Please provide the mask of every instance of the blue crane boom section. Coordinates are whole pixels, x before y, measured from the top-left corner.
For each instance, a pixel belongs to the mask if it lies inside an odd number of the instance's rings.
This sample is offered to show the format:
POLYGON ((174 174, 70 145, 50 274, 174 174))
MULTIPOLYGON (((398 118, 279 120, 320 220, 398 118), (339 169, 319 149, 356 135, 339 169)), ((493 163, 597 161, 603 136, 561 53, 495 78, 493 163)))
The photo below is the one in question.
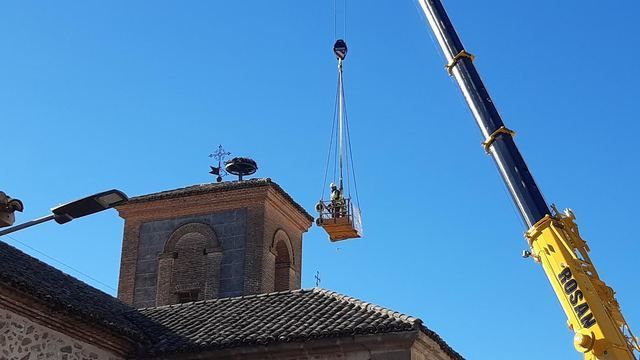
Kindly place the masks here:
POLYGON ((464 47, 449 18, 440 0, 423 0, 423 8, 431 14, 429 21, 449 62, 448 71, 454 76, 460 87, 481 131, 485 137, 485 147, 496 163, 500 173, 528 229, 551 212, 513 139, 513 132, 507 129, 496 108, 473 63, 473 56, 465 51, 464 47))

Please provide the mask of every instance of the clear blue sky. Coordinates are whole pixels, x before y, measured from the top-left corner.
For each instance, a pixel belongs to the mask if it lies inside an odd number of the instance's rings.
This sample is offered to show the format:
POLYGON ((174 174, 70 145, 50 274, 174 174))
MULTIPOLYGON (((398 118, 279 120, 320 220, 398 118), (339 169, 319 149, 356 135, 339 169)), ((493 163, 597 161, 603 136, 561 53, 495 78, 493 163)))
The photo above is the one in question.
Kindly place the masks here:
MULTIPOLYGON (((209 155, 220 142, 235 155, 251 156, 260 163, 259 176, 273 178, 311 212, 320 195, 335 91, 333 1, 219 1, 3 2, 0 6, 0 122, 3 126, 1 189, 26 203, 20 222, 46 214, 50 206, 114 186, 134 196, 214 180, 208 173, 209 155)), ((321 272, 322 286, 419 317, 468 359, 579 359, 559 304, 538 265, 519 256, 525 246, 523 227, 490 158, 482 152, 480 134, 456 86, 443 69, 443 60, 415 0, 385 0, 348 2, 347 40, 351 50, 345 64, 346 91, 366 238, 332 245, 321 230, 313 227, 304 238, 303 287, 313 287, 315 271, 321 272)), ((548 201, 574 209, 601 276, 615 289, 629 323, 640 333, 637 205, 640 201, 638 158, 638 84, 640 80, 637 18, 640 8, 638 1, 469 1, 447 1, 445 5, 468 50, 477 56, 476 63, 507 125, 517 131, 517 142, 548 201)), ((80 274, 21 244, 16 246, 114 295, 117 284, 123 222, 113 210, 65 225, 47 224, 14 234, 14 238, 90 276, 80 274)))

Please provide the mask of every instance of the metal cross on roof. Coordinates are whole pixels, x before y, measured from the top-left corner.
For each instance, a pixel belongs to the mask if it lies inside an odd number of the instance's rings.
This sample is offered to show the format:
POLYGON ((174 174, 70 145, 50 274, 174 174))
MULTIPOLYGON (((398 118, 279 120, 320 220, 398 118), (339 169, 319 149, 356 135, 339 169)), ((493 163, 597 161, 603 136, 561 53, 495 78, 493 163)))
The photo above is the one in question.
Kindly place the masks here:
POLYGON ((222 145, 219 145, 217 150, 213 153, 208 156, 211 158, 215 158, 218 162, 218 167, 210 166, 211 170, 209 173, 213 175, 217 175, 216 182, 222 182, 222 177, 227 175, 227 173, 222 166, 222 163, 227 156, 231 154, 231 153, 225 150, 222 145))
POLYGON ((319 271, 317 271, 315 277, 316 281, 315 286, 318 287, 319 287, 321 280, 319 275, 319 271))

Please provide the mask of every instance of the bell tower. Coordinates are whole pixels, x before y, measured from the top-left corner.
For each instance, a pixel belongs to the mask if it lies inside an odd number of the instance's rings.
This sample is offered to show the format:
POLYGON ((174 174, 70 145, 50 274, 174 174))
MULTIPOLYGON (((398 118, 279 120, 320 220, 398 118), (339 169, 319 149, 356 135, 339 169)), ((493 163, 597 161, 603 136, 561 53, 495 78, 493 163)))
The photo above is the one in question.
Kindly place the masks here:
POLYGON ((158 306, 199 300, 246 295, 301 288, 302 236, 311 226, 313 218, 276 183, 266 178, 198 185, 135 197, 116 208, 125 221, 118 291, 118 299, 139 308, 158 306))

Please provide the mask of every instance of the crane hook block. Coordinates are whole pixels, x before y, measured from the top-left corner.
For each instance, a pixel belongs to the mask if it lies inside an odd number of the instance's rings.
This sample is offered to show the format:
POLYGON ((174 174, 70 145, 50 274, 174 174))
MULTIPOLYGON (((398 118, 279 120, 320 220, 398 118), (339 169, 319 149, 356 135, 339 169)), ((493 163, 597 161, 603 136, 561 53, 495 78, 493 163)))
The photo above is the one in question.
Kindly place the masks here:
POLYGON ((338 39, 335 43, 333 49, 333 50, 335 54, 339 60, 344 60, 346 56, 347 52, 347 46, 344 40, 340 39, 338 39))

